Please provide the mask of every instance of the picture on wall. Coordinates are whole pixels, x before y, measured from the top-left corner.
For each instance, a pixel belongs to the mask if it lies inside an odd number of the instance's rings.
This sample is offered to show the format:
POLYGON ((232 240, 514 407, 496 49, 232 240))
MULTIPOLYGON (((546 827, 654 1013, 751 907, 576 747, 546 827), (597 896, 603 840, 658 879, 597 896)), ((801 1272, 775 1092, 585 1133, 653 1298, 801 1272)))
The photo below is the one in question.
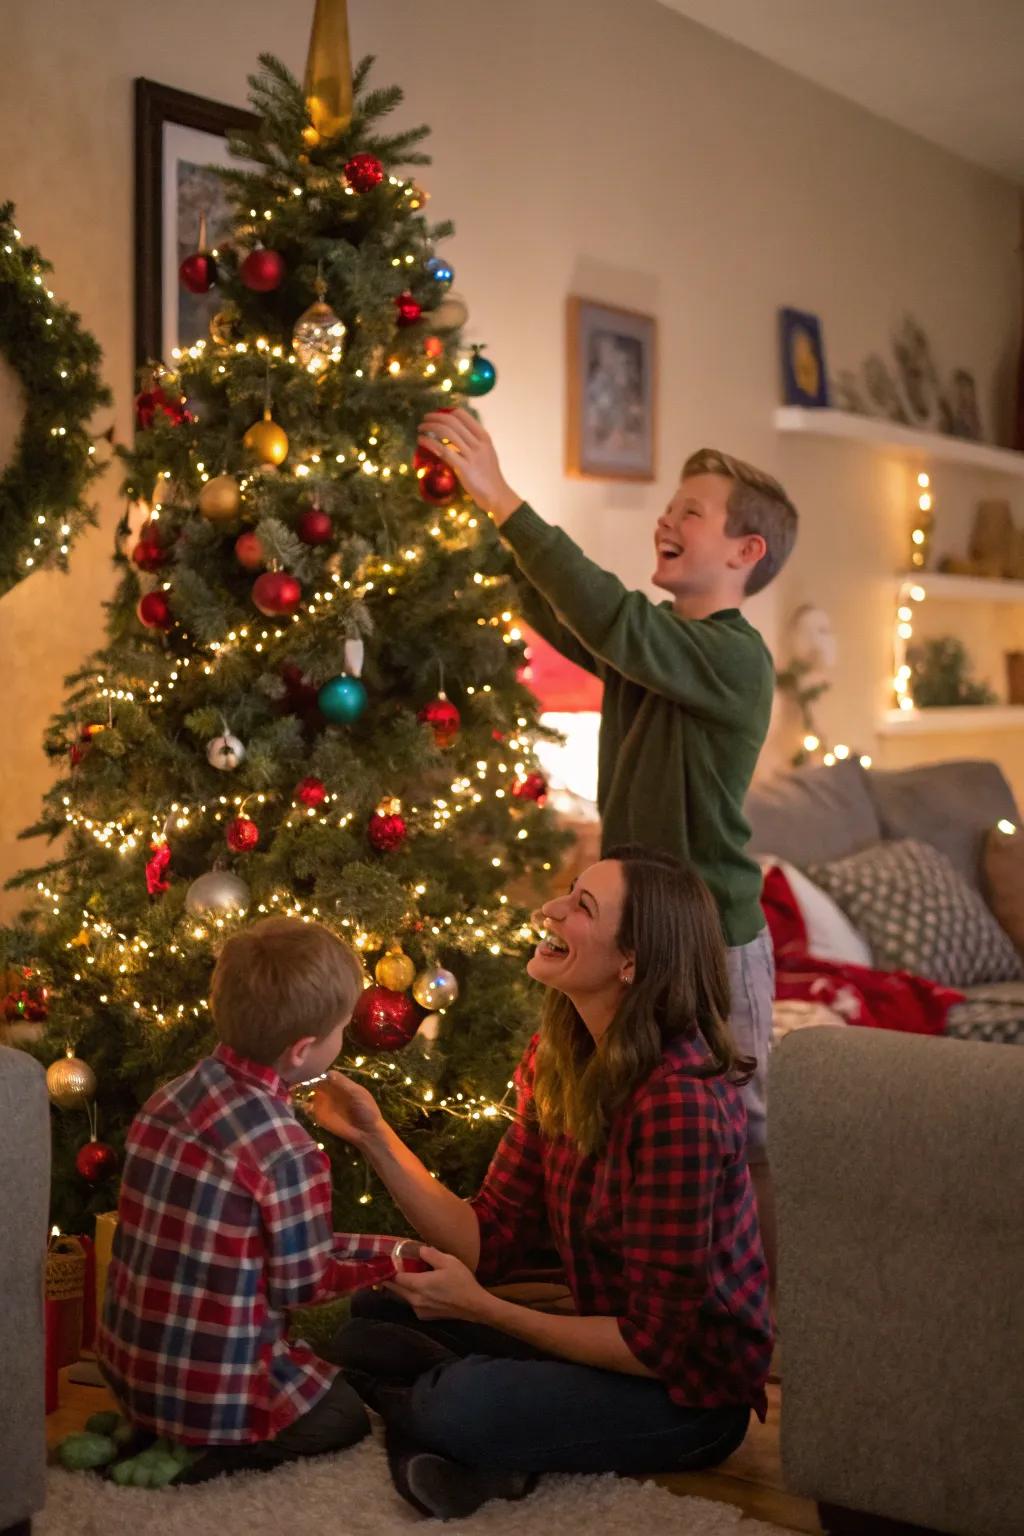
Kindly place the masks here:
POLYGON ((779 330, 784 404, 815 408, 825 408, 830 404, 820 322, 817 316, 790 308, 781 308, 779 312, 779 330))
POLYGON ((654 317, 572 296, 568 308, 568 338, 567 469, 572 475, 611 479, 653 480, 655 476, 656 326, 654 317))
POLYGON ((228 154, 227 134, 256 128, 259 120, 251 113, 141 78, 135 81, 135 355, 137 368, 155 359, 169 359, 174 348, 187 346, 209 333, 209 322, 221 303, 215 286, 208 294, 191 294, 177 279, 182 259, 196 250, 201 215, 205 215, 208 247, 214 249, 229 227, 229 210, 222 182, 211 167, 241 164, 228 154))

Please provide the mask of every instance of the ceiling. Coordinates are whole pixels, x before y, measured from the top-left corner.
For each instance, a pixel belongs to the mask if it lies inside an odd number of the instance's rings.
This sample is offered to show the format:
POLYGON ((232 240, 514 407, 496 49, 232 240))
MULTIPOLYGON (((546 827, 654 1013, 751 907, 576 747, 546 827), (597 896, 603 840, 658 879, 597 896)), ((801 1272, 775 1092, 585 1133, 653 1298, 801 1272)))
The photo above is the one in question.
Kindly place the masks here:
POLYGON ((1014 181, 1024 182, 1024 0, 662 0, 667 5, 704 26, 967 159, 1014 181))

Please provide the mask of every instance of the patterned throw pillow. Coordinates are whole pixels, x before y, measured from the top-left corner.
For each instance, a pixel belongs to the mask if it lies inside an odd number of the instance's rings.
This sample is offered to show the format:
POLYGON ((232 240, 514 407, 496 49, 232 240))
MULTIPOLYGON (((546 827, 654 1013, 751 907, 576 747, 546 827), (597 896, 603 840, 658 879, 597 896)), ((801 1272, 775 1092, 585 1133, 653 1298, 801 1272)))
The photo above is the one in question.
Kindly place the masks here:
POLYGON ((906 970, 936 982, 957 988, 1024 978, 1024 966, 1011 941, 976 891, 972 890, 945 856, 930 845, 907 839, 882 842, 838 861, 808 867, 807 874, 832 897, 867 941, 877 969, 906 970))

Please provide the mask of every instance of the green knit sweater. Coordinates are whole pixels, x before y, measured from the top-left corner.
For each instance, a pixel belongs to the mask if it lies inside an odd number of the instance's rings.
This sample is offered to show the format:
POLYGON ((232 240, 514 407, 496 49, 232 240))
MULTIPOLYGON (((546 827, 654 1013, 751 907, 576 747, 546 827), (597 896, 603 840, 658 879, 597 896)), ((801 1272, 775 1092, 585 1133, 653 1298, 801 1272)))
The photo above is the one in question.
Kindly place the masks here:
POLYGON ((696 865, 718 903, 727 943, 740 946, 754 939, 763 927, 760 869, 744 852, 751 833, 742 806, 769 724, 774 684, 773 662, 761 636, 734 608, 697 621, 676 617, 669 603, 656 605, 589 560, 564 532, 549 525, 524 502, 500 529, 523 575, 518 582, 523 618, 564 656, 599 677, 604 685, 599 751, 599 798, 603 848, 630 841, 669 852, 696 865))

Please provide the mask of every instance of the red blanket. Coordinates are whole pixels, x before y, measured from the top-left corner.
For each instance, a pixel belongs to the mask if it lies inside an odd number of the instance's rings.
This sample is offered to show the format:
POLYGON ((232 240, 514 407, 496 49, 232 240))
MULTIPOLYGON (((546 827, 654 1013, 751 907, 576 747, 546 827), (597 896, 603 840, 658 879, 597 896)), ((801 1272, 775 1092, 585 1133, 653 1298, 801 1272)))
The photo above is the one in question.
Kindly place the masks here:
POLYGON ((813 957, 807 953, 807 931, 797 903, 783 871, 776 866, 765 872, 762 905, 773 940, 777 978, 776 997, 780 1000, 796 1000, 820 1003, 839 1013, 847 1023, 914 1033, 942 1035, 949 1007, 964 1001, 964 994, 907 972, 883 972, 852 964, 842 964, 813 957))

